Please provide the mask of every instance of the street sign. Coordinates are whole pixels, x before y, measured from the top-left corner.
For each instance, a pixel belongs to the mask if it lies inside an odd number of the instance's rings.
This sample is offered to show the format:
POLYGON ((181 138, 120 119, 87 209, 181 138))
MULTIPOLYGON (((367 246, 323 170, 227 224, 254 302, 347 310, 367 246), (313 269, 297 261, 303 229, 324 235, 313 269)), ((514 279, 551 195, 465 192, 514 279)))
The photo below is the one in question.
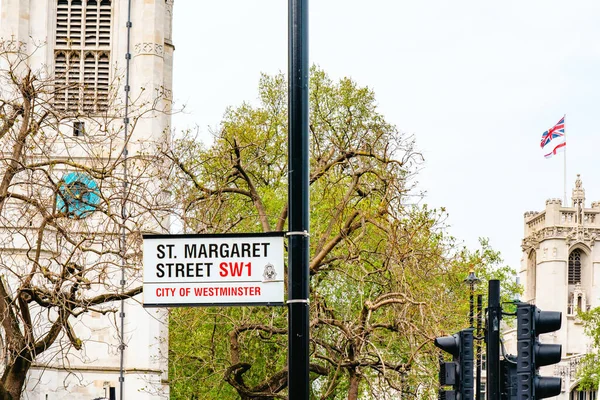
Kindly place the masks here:
POLYGON ((143 306, 148 307, 206 306, 215 305, 223 306, 244 305, 283 305, 284 297, 284 232, 270 232, 261 234, 143 235, 143 306))

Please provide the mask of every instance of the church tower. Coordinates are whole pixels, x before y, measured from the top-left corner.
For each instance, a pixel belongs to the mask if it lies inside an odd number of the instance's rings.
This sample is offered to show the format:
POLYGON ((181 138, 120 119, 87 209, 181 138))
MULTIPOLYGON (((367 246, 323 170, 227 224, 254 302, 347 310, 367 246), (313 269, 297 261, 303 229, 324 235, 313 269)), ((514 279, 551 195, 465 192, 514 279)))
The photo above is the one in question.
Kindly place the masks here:
MULTIPOLYGON (((86 276, 97 298, 113 287, 115 293, 136 293, 134 287, 141 286, 139 258, 141 233, 155 232, 164 233, 168 230, 168 210, 162 210, 148 222, 138 223, 134 218, 142 213, 136 203, 123 200, 135 197, 147 201, 164 198, 155 170, 149 167, 133 177, 141 169, 134 159, 155 157, 159 149, 170 141, 173 54, 174 48, 171 35, 173 0, 0 0, 0 53, 26 55, 23 62, 41 79, 51 80, 54 87, 46 92, 57 124, 43 127, 46 134, 53 142, 44 149, 58 162, 44 171, 51 181, 57 181, 58 189, 48 201, 48 208, 68 222, 59 226, 82 230, 92 225, 99 228, 85 236, 88 253, 73 250, 70 264, 55 263, 80 243, 60 244, 64 251, 49 248, 59 243, 41 243, 41 258, 48 257, 47 266, 74 265, 63 274, 85 271, 93 264, 99 272, 92 278, 86 276), (85 172, 115 165, 113 180, 120 180, 120 185, 105 183, 101 175, 85 172), (119 226, 112 237, 102 230, 109 225, 119 226), (91 233, 110 237, 101 243, 95 243, 91 233), (142 180, 146 192, 132 195, 142 180)), ((56 351, 46 351, 31 364, 23 399, 49 400, 68 399, 79 400, 100 399, 155 400, 168 398, 167 355, 168 328, 166 310, 142 309, 141 293, 130 299, 113 301, 106 307, 89 307, 83 316, 74 312, 66 328, 53 345, 56 351), (71 330, 84 344, 70 337, 71 330), (55 359, 59 350, 68 356, 55 359)), ((12 220, 0 214, 0 252, 31 254, 31 241, 26 235, 17 243, 7 226, 12 220)), ((3 269, 6 263, 0 259, 0 278, 8 282, 20 279, 19 274, 3 269)), ((43 323, 53 322, 58 317, 52 312, 38 314, 43 323)), ((36 228, 40 223, 33 217, 28 227, 36 228)), ((0 355, 4 356, 5 347, 0 339, 0 355)), ((40 267, 49 277, 53 273, 40 267)))
POLYGON ((562 343, 562 362, 554 366, 543 367, 541 375, 562 377, 562 394, 555 398, 567 400, 575 399, 591 400, 596 398, 594 392, 579 392, 576 376, 579 359, 589 350, 590 340, 584 333, 582 322, 577 316, 578 311, 600 306, 600 247, 595 245, 600 238, 600 202, 592 202, 590 209, 585 206, 585 191, 579 175, 577 176, 570 206, 564 205, 560 199, 547 199, 545 210, 538 212, 526 212, 524 216, 525 231, 522 245, 523 253, 520 277, 524 287, 523 301, 535 304, 542 310, 562 312, 562 326, 560 331, 541 336, 542 343, 562 343))

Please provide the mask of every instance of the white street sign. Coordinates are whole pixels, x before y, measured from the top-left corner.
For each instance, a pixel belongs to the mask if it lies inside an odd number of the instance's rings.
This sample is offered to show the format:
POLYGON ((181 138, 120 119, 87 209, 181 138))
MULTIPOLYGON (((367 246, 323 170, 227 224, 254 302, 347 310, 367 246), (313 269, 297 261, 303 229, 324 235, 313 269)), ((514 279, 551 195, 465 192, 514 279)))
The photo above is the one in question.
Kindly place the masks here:
POLYGON ((143 235, 143 263, 144 269, 143 292, 143 303, 145 307, 205 306, 212 305, 283 305, 284 295, 284 257, 283 232, 272 232, 260 234, 165 235, 143 235))

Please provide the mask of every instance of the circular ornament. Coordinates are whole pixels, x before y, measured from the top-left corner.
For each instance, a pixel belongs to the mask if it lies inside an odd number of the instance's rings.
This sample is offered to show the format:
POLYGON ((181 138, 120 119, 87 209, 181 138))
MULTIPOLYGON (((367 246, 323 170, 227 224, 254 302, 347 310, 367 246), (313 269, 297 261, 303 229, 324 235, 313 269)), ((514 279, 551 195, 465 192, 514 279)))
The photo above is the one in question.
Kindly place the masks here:
POLYGON ((58 192, 56 198, 57 209, 71 218, 84 218, 95 211, 100 201, 100 192, 97 184, 89 175, 79 172, 72 172, 63 176, 58 186, 58 192))

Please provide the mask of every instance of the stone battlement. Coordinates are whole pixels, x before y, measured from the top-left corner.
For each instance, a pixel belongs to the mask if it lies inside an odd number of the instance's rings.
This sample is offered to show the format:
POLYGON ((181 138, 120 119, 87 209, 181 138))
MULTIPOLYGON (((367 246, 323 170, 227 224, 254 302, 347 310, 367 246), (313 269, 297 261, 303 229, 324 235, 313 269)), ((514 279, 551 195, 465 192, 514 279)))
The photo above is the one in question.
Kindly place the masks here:
POLYGON ((579 227, 600 228, 600 201, 593 201, 590 208, 585 208, 585 192, 579 175, 578 174, 573 191, 572 201, 572 205, 564 204, 561 198, 550 198, 546 200, 545 208, 542 212, 528 211, 524 213, 525 237, 548 227, 579 227))

